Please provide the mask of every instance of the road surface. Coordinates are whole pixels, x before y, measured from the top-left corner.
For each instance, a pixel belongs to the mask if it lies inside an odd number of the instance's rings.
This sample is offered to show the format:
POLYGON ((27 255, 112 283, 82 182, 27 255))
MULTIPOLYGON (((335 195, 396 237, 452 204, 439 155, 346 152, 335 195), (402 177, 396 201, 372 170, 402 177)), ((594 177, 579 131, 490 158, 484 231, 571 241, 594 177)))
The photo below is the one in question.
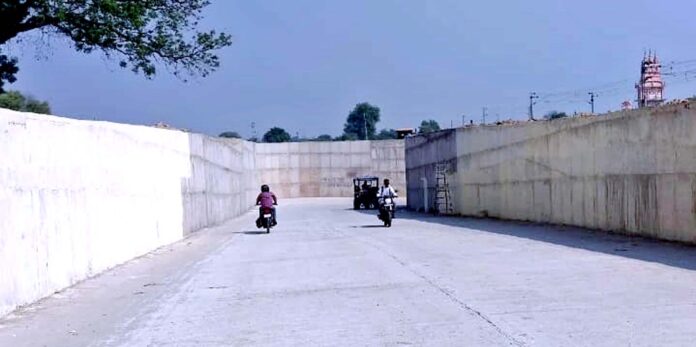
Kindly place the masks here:
POLYGON ((381 228, 373 213, 351 211, 348 199, 301 199, 281 201, 279 227, 269 235, 256 233, 253 227, 254 211, 221 227, 196 233, 188 239, 132 261, 14 313, 0 321, 0 346, 447 346, 694 346, 696 337, 696 248, 568 228, 486 220, 429 217, 402 212, 391 229, 381 228))

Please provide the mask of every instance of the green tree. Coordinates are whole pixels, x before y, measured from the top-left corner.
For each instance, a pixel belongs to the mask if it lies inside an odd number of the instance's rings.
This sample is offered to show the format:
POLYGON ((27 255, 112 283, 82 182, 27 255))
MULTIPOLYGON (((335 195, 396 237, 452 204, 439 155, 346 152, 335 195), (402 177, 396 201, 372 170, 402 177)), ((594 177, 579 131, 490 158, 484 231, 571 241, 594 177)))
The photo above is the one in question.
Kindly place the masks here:
POLYGON ((555 111, 551 111, 547 113, 546 113, 544 117, 544 118, 548 120, 552 120, 561 118, 565 118, 568 117, 566 113, 564 112, 555 111))
MULTIPOLYGON (((6 91, 2 88, 6 82, 10 83, 14 83, 16 80, 15 74, 18 72, 17 62, 17 58, 10 58, 4 55, 0 54, 0 94, 6 91)), ((2 13, 0 10, 0 17, 2 13)))
POLYGON ((219 133, 219 137, 224 138, 241 138, 241 137, 237 132, 231 131, 226 131, 220 134, 219 133))
POLYGON ((30 96, 25 96, 21 93, 17 91, 10 91, 0 95, 0 108, 5 108, 23 112, 29 112, 43 114, 50 114, 51 112, 49 104, 44 101, 40 101, 30 96))
POLYGON ((361 103, 356 105, 354 109, 350 113, 344 126, 344 136, 351 139, 353 134, 356 139, 369 139, 375 137, 376 125, 380 120, 380 108, 366 103, 361 103))
POLYGON ((13 110, 18 111, 23 111, 24 106, 25 102, 25 97, 20 93, 16 91, 11 91, 0 95, 0 108, 4 108, 13 110))
POLYGON ((51 110, 49 104, 45 101, 42 102, 31 97, 27 97, 27 102, 26 100, 25 108, 26 112, 29 112, 43 114, 51 114, 51 110))
POLYGON ((321 134, 323 135, 319 135, 316 139, 318 141, 332 141, 332 136, 327 134, 321 134))
MULTIPOLYGON (((230 35, 213 31, 198 31, 197 27, 201 19, 201 13, 211 0, 142 0, 138 1, 120 0, 5 0, 0 3, 0 45, 6 44, 10 40, 25 32, 40 30, 66 37, 77 51, 87 53, 100 49, 108 57, 118 57, 119 65, 151 78, 156 72, 156 64, 160 63, 171 68, 176 75, 185 72, 206 76, 219 66, 219 59, 212 51, 232 44, 230 35)), ((5 82, 14 83, 18 69, 16 58, 0 54, 0 90, 5 82)))
POLYGON ((383 140, 396 139, 398 138, 396 131, 393 129, 383 129, 376 135, 375 139, 379 140, 383 140))
POLYGON ((273 127, 263 135, 263 142, 274 143, 285 142, 289 142, 291 139, 291 135, 285 130, 281 128, 277 127, 273 127))
POLYGON ((424 134, 425 134, 441 130, 441 129, 437 121, 431 119, 429 120, 423 120, 420 125, 419 129, 419 133, 424 134))
POLYGON ((353 133, 349 133, 351 134, 344 134, 333 139, 335 141, 354 141, 358 140, 357 134, 353 133))

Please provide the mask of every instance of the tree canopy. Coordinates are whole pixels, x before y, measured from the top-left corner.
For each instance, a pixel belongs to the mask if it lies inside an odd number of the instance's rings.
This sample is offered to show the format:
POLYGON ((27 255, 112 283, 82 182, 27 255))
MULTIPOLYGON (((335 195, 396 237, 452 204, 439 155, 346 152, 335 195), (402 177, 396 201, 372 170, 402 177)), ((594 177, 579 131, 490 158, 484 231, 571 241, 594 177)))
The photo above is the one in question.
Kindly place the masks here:
MULTIPOLYGON (((23 33, 37 29, 68 38, 77 51, 87 53, 99 50, 105 53, 107 57, 118 57, 119 66, 150 77, 156 73, 156 64, 162 64, 170 68, 177 75, 183 72, 205 76, 219 67, 219 58, 213 51, 231 44, 231 35, 214 31, 197 31, 203 9, 210 4, 209 0, 5 0, 0 3, 0 46, 23 33)), ((17 59, 0 53, 0 93, 5 82, 13 83, 16 79, 15 75, 18 71, 17 59)))
POLYGON ((441 129, 438 123, 434 120, 430 119, 431 120, 424 120, 422 121, 418 132, 422 134, 429 133, 441 130, 441 129))
POLYGON ((219 133, 219 137, 224 138, 241 138, 241 137, 237 132, 233 131, 226 131, 220 134, 219 133))
POLYGON ((333 141, 354 141, 359 140, 356 133, 350 133, 349 134, 345 134, 338 136, 333 139, 333 141))
POLYGON ((318 141, 332 141, 332 136, 327 134, 321 134, 323 135, 319 135, 316 139, 318 141))
POLYGON ((15 75, 19 70, 17 66, 17 58, 10 58, 4 55, 0 54, 0 94, 5 92, 4 88, 3 88, 6 82, 13 83, 16 81, 15 75))
POLYGON ((565 112, 553 111, 549 111, 544 117, 545 119, 550 120, 556 119, 563 118, 567 117, 567 114, 565 112))
POLYGON ((344 128, 344 138, 348 139, 353 138, 360 140, 374 138, 376 130, 376 125, 380 120, 380 108, 365 102, 356 105, 354 109, 350 113, 347 118, 344 128), (367 135, 365 131, 367 128, 367 135))
POLYGON ((275 143, 284 142, 289 142, 291 139, 291 135, 287 131, 282 128, 274 127, 269 130, 263 135, 263 142, 275 143))
POLYGON ((0 108, 5 108, 23 112, 29 112, 43 114, 50 114, 51 110, 49 104, 45 101, 40 101, 30 96, 26 96, 17 91, 10 91, 0 95, 0 108))
POLYGON ((397 139, 398 137, 396 131, 393 129, 382 129, 375 137, 376 140, 382 140, 397 139))

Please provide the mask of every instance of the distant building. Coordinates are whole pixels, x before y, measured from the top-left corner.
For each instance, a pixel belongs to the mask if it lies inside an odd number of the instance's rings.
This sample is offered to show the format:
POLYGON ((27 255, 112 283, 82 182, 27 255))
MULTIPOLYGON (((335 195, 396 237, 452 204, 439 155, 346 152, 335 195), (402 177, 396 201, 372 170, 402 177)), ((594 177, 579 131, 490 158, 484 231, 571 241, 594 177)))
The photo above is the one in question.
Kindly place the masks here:
POLYGON ((398 128, 400 129, 396 129, 397 138, 400 139, 402 139, 406 137, 407 136, 412 135, 416 133, 416 129, 410 128, 398 128))
POLYGON ((160 122, 157 123, 153 125, 153 127, 165 129, 171 129, 172 127, 170 125, 160 121, 160 122))
POLYGON ((643 59, 641 63, 641 74, 640 81, 636 84, 638 108, 658 106, 664 102, 663 94, 665 85, 661 76, 661 66, 659 63, 656 53, 651 53, 649 52, 643 59))
POLYGON ((166 123, 160 121, 152 126, 156 128, 164 129, 177 130, 184 132, 190 132, 190 130, 188 129, 182 129, 176 128, 166 123))
POLYGON ((633 107, 632 102, 628 100, 622 102, 621 107, 622 110, 631 110, 633 107))

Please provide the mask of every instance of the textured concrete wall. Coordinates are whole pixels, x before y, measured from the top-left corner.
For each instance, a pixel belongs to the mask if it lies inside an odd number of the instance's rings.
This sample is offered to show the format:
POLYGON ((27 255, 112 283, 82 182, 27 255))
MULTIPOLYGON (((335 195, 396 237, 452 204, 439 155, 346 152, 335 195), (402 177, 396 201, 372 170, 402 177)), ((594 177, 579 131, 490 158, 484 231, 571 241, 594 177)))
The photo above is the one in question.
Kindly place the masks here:
MULTIPOLYGON (((696 104, 666 106, 658 109, 629 111, 589 118, 576 118, 508 126, 458 129, 456 133, 456 170, 452 174, 455 212, 467 215, 485 215, 502 218, 573 225, 649 236, 670 240, 696 242, 696 109, 696 104)), ((408 157, 415 142, 409 141, 407 149, 408 157)))
POLYGON ((189 134, 189 140, 191 175, 182 181, 182 189, 184 212, 184 232, 189 233, 212 225, 216 225, 239 215, 253 204, 258 193, 257 175, 255 167, 256 158, 253 143, 236 139, 221 139, 198 134, 189 134))
POLYGON ((369 174, 392 178, 397 187, 404 187, 404 141, 287 143, 283 144, 256 144, 241 140, 221 139, 175 131, 103 122, 82 121, 56 117, 21 113, 0 109, 0 248, 0 316, 20 305, 27 304, 104 270, 182 238, 188 233, 221 223, 246 211, 252 206, 262 181, 271 184, 281 198, 308 196, 351 196, 353 176, 369 174))
POLYGON ((187 233, 216 224, 247 211, 252 204, 256 193, 253 144, 241 141, 222 140, 175 131, 102 122, 79 121, 63 118, 19 113, 0 109, 0 232, 0 315, 123 262, 180 239, 187 233))
MULTIPOLYGON (((456 131, 452 129, 446 129, 438 132, 406 138, 406 146, 408 150, 405 157, 406 177, 408 192, 408 196, 407 203, 410 208, 417 210, 425 209, 426 205, 429 210, 434 207, 435 189, 436 185, 435 164, 441 163, 446 164, 452 169, 456 169, 457 148, 456 145, 456 131), (425 195, 423 191, 424 182, 428 191, 427 196, 428 202, 424 201, 425 195)), ((451 184, 456 184, 456 182, 448 182, 451 184)))
POLYGON ((281 197, 346 197, 353 196, 353 186, 352 179, 357 176, 374 175, 382 178, 390 178, 394 186, 405 192, 404 143, 401 139, 384 141, 320 142, 287 143, 279 144, 256 144, 256 162, 260 182, 269 184, 274 192, 281 197))
POLYGON ((157 247, 180 239, 183 234, 181 180, 190 175, 188 138, 187 134, 142 127, 133 127, 116 124, 76 121, 67 119, 18 113, 0 109, 0 269, 0 314, 7 312, 17 305, 28 303, 157 247))

